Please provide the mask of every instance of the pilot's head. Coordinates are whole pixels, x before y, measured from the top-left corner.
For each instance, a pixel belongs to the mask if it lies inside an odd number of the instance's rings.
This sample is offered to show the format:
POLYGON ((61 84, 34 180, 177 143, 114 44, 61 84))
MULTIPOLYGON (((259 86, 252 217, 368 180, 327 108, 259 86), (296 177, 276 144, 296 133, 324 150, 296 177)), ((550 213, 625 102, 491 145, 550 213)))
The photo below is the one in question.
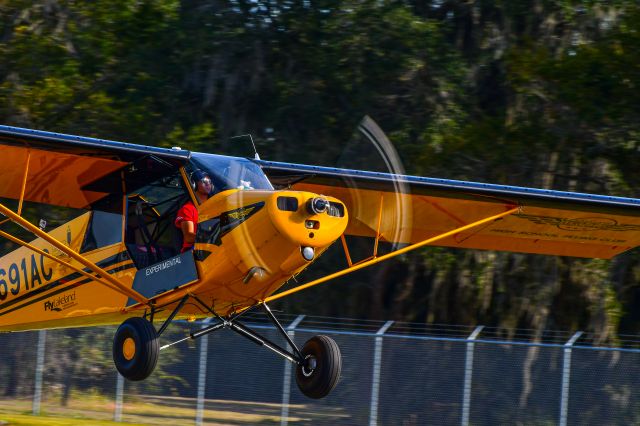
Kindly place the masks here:
POLYGON ((198 169, 191 173, 191 180, 194 191, 200 194, 208 196, 213 192, 213 185, 210 177, 204 170, 198 169))

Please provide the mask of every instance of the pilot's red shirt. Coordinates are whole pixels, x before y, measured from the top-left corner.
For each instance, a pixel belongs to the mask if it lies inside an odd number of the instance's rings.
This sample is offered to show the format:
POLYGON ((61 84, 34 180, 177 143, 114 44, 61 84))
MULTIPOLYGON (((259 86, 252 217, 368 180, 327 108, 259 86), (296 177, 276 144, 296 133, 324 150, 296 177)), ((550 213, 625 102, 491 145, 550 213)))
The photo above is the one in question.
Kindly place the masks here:
MULTIPOLYGON (((177 213, 174 223, 176 227, 181 228, 181 222, 188 221, 193 222, 195 227, 197 228, 198 218, 198 212, 195 206, 192 201, 189 201, 183 205, 177 213)), ((183 241, 181 253, 193 248, 193 244, 190 244, 185 241, 183 241)))

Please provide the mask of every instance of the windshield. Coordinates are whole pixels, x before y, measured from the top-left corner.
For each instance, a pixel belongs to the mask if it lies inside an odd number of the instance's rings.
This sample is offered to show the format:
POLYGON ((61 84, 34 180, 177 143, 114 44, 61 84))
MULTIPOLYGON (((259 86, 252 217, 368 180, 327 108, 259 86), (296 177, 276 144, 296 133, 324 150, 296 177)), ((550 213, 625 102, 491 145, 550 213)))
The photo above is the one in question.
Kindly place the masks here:
POLYGON ((192 153, 191 161, 192 169, 200 169, 206 171, 210 176, 216 193, 228 189, 261 190, 273 190, 273 187, 260 167, 249 160, 242 158, 200 153, 192 153))

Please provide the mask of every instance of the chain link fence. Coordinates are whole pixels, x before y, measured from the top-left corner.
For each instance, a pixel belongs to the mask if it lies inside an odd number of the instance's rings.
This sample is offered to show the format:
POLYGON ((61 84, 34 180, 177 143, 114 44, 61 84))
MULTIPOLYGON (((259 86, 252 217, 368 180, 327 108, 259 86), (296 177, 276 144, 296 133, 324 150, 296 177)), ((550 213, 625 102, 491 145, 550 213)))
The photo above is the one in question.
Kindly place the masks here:
MULTIPOLYGON (((152 424, 190 425, 195 424, 220 425, 258 424, 289 425, 423 425, 427 424, 458 425, 533 424, 537 425, 640 424, 640 391, 636 385, 640 374, 640 350, 632 348, 611 348, 586 345, 579 332, 560 343, 537 343, 493 339, 490 330, 481 328, 437 329, 426 330, 388 322, 342 322, 329 319, 292 317, 283 324, 299 346, 316 334, 326 334, 335 339, 342 351, 343 369, 340 381, 332 393, 323 400, 310 400, 300 393, 295 382, 295 370, 290 363, 234 333, 224 330, 162 350, 157 370, 144 382, 126 382, 116 372, 111 359, 111 344, 115 327, 55 330, 0 334, 0 412, 31 413, 152 424)), ((162 337, 162 344, 179 339, 206 324, 175 322, 162 337)), ((272 326, 257 320, 248 324, 272 341, 285 342, 272 326)))

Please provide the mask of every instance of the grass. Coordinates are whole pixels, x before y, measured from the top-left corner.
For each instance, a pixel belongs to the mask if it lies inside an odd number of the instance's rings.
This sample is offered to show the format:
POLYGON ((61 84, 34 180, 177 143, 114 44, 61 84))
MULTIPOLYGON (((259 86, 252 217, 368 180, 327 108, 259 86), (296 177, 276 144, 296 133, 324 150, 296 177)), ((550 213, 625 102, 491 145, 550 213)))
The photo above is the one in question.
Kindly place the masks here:
MULTIPOLYGON (((40 417, 31 415, 32 403, 31 398, 17 399, 0 399, 0 425, 79 425, 123 425, 113 421, 115 404, 113 399, 94 392, 72 392, 66 407, 60 405, 60 393, 50 389, 41 403, 40 417)), ((195 424, 196 404, 193 398, 134 395, 125 395, 122 410, 122 421, 129 425, 165 425, 178 426, 195 424)), ((205 403, 203 415, 206 425, 280 425, 281 405, 271 403, 239 401, 217 400, 207 399, 205 403)), ((308 424, 322 420, 326 424, 336 424, 347 415, 341 410, 323 408, 319 413, 314 407, 305 405, 291 405, 292 414, 288 418, 290 424, 308 424)))
MULTIPOLYGON (((38 426, 42 425, 53 426, 76 426, 79 424, 86 426, 113 426, 117 425, 122 426, 122 423, 104 420, 95 420, 84 418, 66 418, 54 416, 36 416, 24 414, 4 414, 0 413, 0 425, 14 426, 38 426)), ((127 423, 127 426, 144 425, 140 423, 127 423)))

